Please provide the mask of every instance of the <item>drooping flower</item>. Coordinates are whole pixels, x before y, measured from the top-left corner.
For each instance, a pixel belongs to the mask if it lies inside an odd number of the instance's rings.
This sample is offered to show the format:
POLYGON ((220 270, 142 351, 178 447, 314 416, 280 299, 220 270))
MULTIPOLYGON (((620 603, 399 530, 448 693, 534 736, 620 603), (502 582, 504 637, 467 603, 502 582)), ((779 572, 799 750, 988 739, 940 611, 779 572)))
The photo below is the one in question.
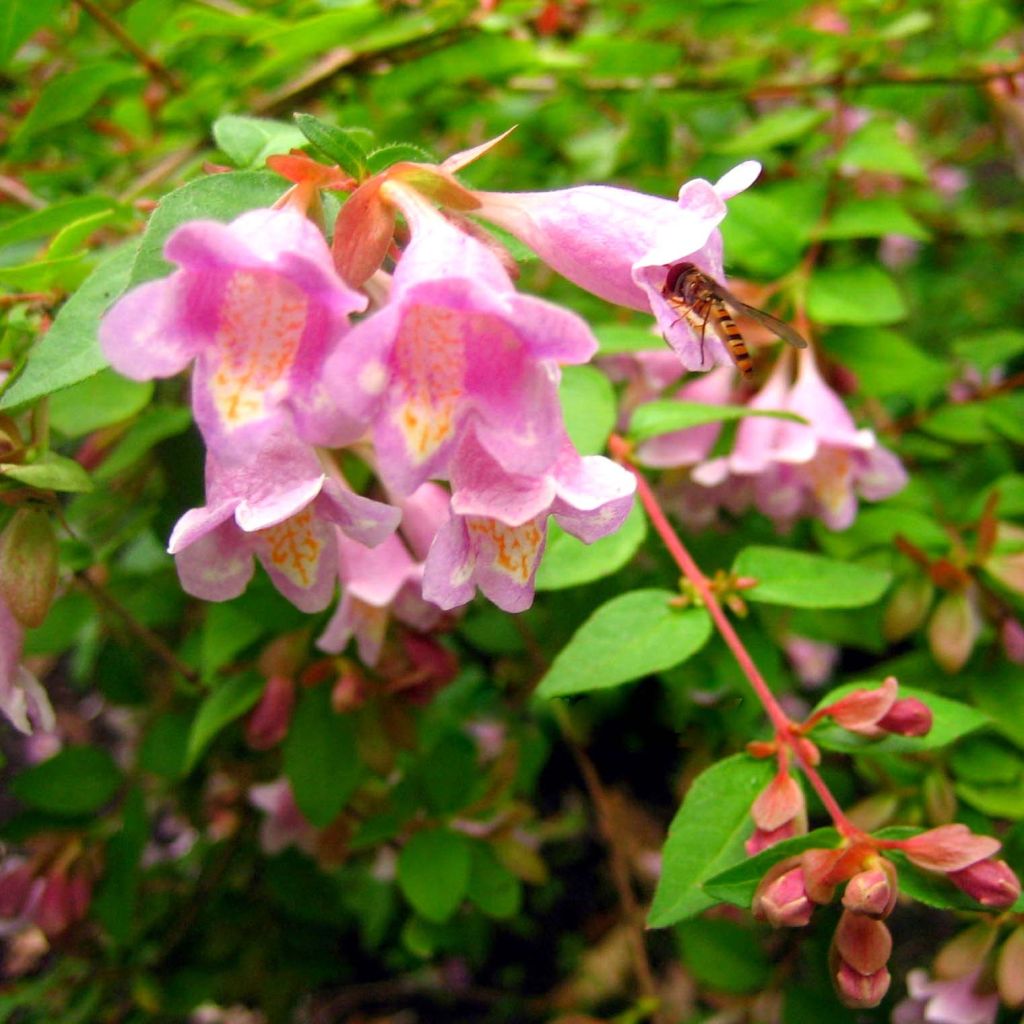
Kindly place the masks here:
POLYGON ((587 325, 576 315, 539 299, 518 294, 496 255, 481 242, 454 227, 411 189, 390 182, 384 189, 400 205, 414 233, 395 270, 389 302, 352 330, 325 367, 329 380, 346 383, 337 398, 353 421, 371 420, 379 475, 396 498, 408 495, 429 478, 447 477, 451 457, 461 437, 472 427, 484 448, 510 473, 541 473, 555 460, 562 422, 558 396, 558 365, 587 362, 597 345, 587 325))
POLYGON ((99 334, 104 353, 118 372, 137 380, 175 375, 194 360, 193 404, 196 421, 208 443, 224 457, 247 458, 272 433, 287 425, 310 444, 336 446, 356 439, 364 428, 341 415, 329 392, 322 370, 324 361, 346 330, 349 314, 364 308, 367 299, 337 278, 325 238, 311 222, 294 210, 252 210, 226 225, 209 221, 191 221, 170 234, 163 254, 180 268, 168 277, 140 285, 123 296, 104 317, 99 334))
POLYGON ((636 482, 631 474, 603 456, 580 457, 563 434, 559 456, 548 471, 536 476, 507 474, 473 433, 467 435, 453 459, 451 517, 438 533, 425 563, 423 596, 445 610, 469 602, 477 585, 489 599, 506 611, 522 611, 533 599, 533 581, 545 543, 547 517, 552 514, 563 529, 589 544, 619 527, 630 509, 636 482))
POLYGON ((214 601, 228 600, 242 593, 253 575, 253 556, 259 560, 280 592, 303 611, 320 611, 331 601, 337 579, 337 528, 350 537, 370 545, 379 543, 398 526, 400 510, 353 493, 336 477, 328 476, 312 450, 284 433, 271 436, 248 464, 222 464, 212 451, 208 454, 206 471, 207 505, 187 512, 174 527, 167 550, 174 555, 184 590, 195 596, 214 601))

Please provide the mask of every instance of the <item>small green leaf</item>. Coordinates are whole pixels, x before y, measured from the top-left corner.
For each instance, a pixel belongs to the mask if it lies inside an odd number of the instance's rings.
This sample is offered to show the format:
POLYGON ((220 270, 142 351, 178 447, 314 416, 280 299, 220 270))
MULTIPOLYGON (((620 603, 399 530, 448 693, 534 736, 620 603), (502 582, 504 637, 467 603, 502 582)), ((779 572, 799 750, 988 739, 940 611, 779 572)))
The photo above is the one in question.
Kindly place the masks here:
POLYGON ((163 197, 146 226, 130 276, 130 286, 167 275, 173 268, 163 257, 163 249, 168 236, 179 226, 189 221, 206 219, 227 222, 249 210, 270 207, 286 191, 287 183, 277 175, 266 171, 237 171, 211 175, 191 182, 163 197))
POLYGON ((216 603, 207 607, 201 635, 199 661, 204 678, 210 678, 268 630, 268 624, 253 617, 231 603, 216 603))
POLYGON ((821 232, 821 237, 828 239, 877 238, 891 234, 898 234, 922 241, 930 239, 930 232, 908 212, 902 202, 894 196, 876 196, 868 198, 849 199, 838 206, 821 232))
POLYGON ((663 339, 652 331, 649 324, 627 325, 614 323, 596 324, 593 329, 598 341, 600 355, 628 354, 640 351, 662 350, 666 347, 663 339))
POLYGON ((996 436, 989 421, 988 411, 984 402, 952 403, 942 406, 919 425, 920 429, 938 438, 960 444, 985 444, 994 440, 996 436))
POLYGON ((23 484, 42 490, 83 493, 93 490, 93 483, 88 473, 77 461, 48 451, 33 463, 25 464, 0 464, 0 473, 23 484))
POLYGON ((131 939, 140 872, 140 861, 149 837, 149 828, 142 791, 138 788, 130 790, 120 814, 121 828, 107 841, 104 851, 104 867, 102 880, 92 905, 93 912, 117 945, 124 946, 131 939))
POLYGON ((583 455, 597 454, 603 452, 609 436, 615 425, 617 410, 615 393, 607 376, 591 366, 570 366, 563 369, 559 395, 562 406, 566 429, 577 450, 583 455))
POLYGON ((287 153, 292 149, 303 147, 308 141, 295 125, 268 119, 235 115, 226 115, 217 119, 212 126, 212 134, 218 146, 237 167, 244 169, 258 169, 263 167, 268 156, 276 154, 287 153))
POLYGON ((320 828, 330 824, 352 796, 361 778, 362 766, 358 753, 355 722, 352 716, 336 714, 330 705, 330 686, 318 686, 301 694, 284 746, 284 771, 290 783, 297 806, 311 823, 320 828))
POLYGON ((537 689, 538 696, 546 697, 565 696, 616 686, 627 681, 674 667, 700 650, 711 636, 711 622, 704 609, 681 609, 673 606, 674 595, 669 591, 650 589, 622 594, 599 607, 580 627, 566 646, 557 656, 537 689))
POLYGON ((919 182, 927 182, 927 171, 921 160, 906 141, 900 138, 895 123, 873 120, 864 125, 849 139, 840 156, 840 163, 863 170, 877 172, 887 175, 897 175, 919 182))
POLYGON ((776 767, 769 761, 755 759, 745 754, 736 754, 711 766, 694 780, 671 824, 667 841, 662 854, 662 870, 648 920, 650 927, 663 927, 694 916, 717 901, 701 889, 705 881, 744 857, 743 843, 754 829, 749 807, 771 778, 776 767))
POLYGON ((954 341, 952 347, 957 357, 984 372, 988 371, 1009 361, 1024 351, 1024 331, 1013 329, 1002 329, 964 336, 954 341))
POLYGON ((21 45, 39 29, 51 22, 61 5, 60 0, 5 0, 0 6, 0 68, 5 68, 21 45))
POLYGON ((537 591, 557 590, 580 585, 615 573, 632 558, 645 539, 647 531, 647 522, 641 506, 637 501, 621 527, 616 532, 589 545, 562 530, 553 520, 548 523, 548 535, 544 555, 536 577, 537 591))
POLYGON ((356 181, 360 183, 367 175, 367 157, 362 147, 353 135, 345 129, 327 123, 309 114, 297 113, 295 119, 298 129, 312 144, 356 181))
POLYGON ((431 829, 416 832, 403 848, 398 858, 397 871, 398 884, 406 898, 418 914, 429 921, 440 923, 451 917, 466 894, 469 886, 472 862, 471 842, 465 835, 445 829, 431 829))
POLYGON ((0 224, 0 248, 46 237, 60 231, 67 226, 99 212, 116 209, 117 205, 114 199, 97 195, 90 195, 61 201, 12 219, 0 224))
POLYGON ((855 563, 846 563, 812 554, 781 548, 754 546, 742 550, 735 559, 733 570, 738 576, 757 579, 757 585, 743 593, 749 601, 803 608, 851 608, 872 604, 881 597, 891 583, 892 573, 855 563))
POLYGON ((908 313, 906 302, 892 278, 880 268, 869 264, 861 264, 851 267, 838 268, 828 267, 817 269, 811 277, 807 295, 808 313, 812 319, 825 324, 874 325, 895 323, 906 318, 908 313))
POLYGON ((837 847, 840 837, 834 828, 823 828, 778 843, 762 851, 753 857, 749 857, 708 879, 702 886, 704 892, 718 901, 728 902, 744 908, 750 908, 757 886, 767 871, 780 861, 813 848, 831 849, 837 847))
POLYGON ((757 933, 750 925, 723 918, 704 918, 699 920, 681 922, 676 930, 680 945, 681 956, 687 970, 701 985, 717 991, 737 994, 754 993, 762 989, 768 980, 771 970, 767 952, 757 933))
POLYGON ((62 307, 50 328, 30 353, 24 369, 0 397, 0 409, 9 410, 89 378, 108 365, 100 350, 97 334, 100 317, 126 287, 135 254, 133 248, 125 246, 118 249, 100 263, 78 290, 62 307))
MULTIPOLYGON (((901 685, 898 691, 899 698, 914 698, 926 704, 933 712, 933 727, 927 735, 918 737, 891 735, 876 739, 861 736, 830 723, 821 725, 814 730, 813 739, 825 748, 842 752, 909 753, 942 748, 973 731, 990 724, 989 716, 968 705, 922 690, 901 685)), ((874 689, 882 684, 875 681, 862 681, 843 685, 832 690, 819 702, 818 707, 827 705, 857 689, 874 689)))
POLYGON ((780 277, 794 268, 799 262, 805 240, 799 224, 794 221, 783 197, 751 191, 730 198, 728 215, 720 225, 726 250, 729 254, 730 262, 755 275, 765 277, 780 277))
POLYGON ((154 386, 152 381, 135 381, 122 377, 111 370, 103 370, 89 378, 57 393, 50 399, 50 421, 55 430, 68 437, 80 437, 102 428, 130 418, 142 410, 152 397, 154 386))
POLYGON ((954 373, 949 364, 917 347, 903 333, 880 327, 845 327, 829 332, 827 347, 846 366, 856 374, 863 392, 879 397, 897 396, 910 398, 922 404, 944 390, 954 373))
POLYGON ((797 142, 804 138, 826 118, 826 112, 819 109, 789 106, 775 110, 760 118, 747 128, 714 145, 714 151, 728 154, 753 155, 778 146, 797 142))
POLYGON ((431 163, 437 163, 437 158, 426 149, 409 143, 397 143, 380 147, 369 153, 367 157, 367 166, 370 174, 377 174, 398 162, 431 163))
POLYGON ((1021 684, 1019 667, 1005 664, 1002 668, 982 673, 970 685, 970 696, 979 709, 989 715, 992 727, 998 732, 1024 750, 1024 688, 1021 684))
POLYGON ((13 779, 10 784, 10 791, 20 800, 39 810, 56 815, 83 815, 95 813, 112 799, 123 781, 121 773, 108 753, 96 747, 86 746, 70 746, 49 759, 27 769, 13 779))
POLYGON ((193 722, 189 738, 186 765, 187 770, 191 770, 212 740, 224 727, 250 710, 258 702, 265 686, 265 679, 257 672, 249 672, 228 679, 218 684, 201 704, 193 722))
POLYGON ((1008 439, 1018 444, 1024 444, 1024 394, 1018 393, 997 395, 986 400, 984 406, 988 423, 999 433, 1008 439))
POLYGON ((0 284, 12 290, 26 291, 53 288, 70 288, 76 286, 81 279, 85 265, 83 254, 76 254, 52 259, 41 259, 28 263, 0 267, 0 284))
POLYGON ((75 254, 96 231, 111 221, 115 215, 115 211, 110 209, 93 212, 62 227, 47 248, 46 255, 48 259, 57 259, 75 254))
POLYGON ((522 886, 519 880, 499 862, 489 847, 482 843, 474 843, 472 849, 472 858, 467 891, 468 898, 490 917, 501 920, 511 919, 519 912, 522 901, 522 886))
POLYGON ((155 446, 166 439, 182 433, 193 423, 190 408, 177 406, 156 406, 145 411, 125 434, 110 454, 95 471, 95 478, 102 482, 109 481, 134 465, 155 446))
POLYGON ((676 400, 655 400, 638 406, 631 417, 629 435, 632 440, 638 443, 653 437, 710 423, 731 422, 754 416, 775 418, 803 424, 807 422, 803 417, 786 411, 753 409, 747 407, 718 405, 676 400))

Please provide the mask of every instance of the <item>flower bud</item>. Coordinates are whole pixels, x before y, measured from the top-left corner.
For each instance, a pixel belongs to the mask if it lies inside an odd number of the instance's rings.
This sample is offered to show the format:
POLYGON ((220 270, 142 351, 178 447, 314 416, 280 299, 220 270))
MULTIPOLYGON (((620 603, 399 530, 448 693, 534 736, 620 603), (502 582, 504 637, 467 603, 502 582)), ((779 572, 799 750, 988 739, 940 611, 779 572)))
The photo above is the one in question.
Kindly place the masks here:
POLYGON ((355 666, 347 666, 335 683, 331 695, 331 706, 336 713, 343 714, 356 710, 364 704, 367 698, 367 687, 365 679, 355 666))
POLYGON ((40 887, 37 881, 35 873, 30 864, 21 862, 0 875, 0 919, 7 920, 17 919, 28 913, 34 900, 38 896, 40 887))
POLYGON ((1024 664, 1024 625, 1016 618, 1005 618, 1000 626, 1000 639, 1007 658, 1015 664, 1024 664))
POLYGON ((24 507, 15 512, 0 536, 0 593, 17 621, 26 628, 35 628, 43 623, 51 605, 56 587, 59 555, 58 543, 49 516, 39 508, 24 507))
POLYGON ((938 771, 933 771, 926 776, 922 784, 922 794, 925 811, 930 822, 936 825, 948 824, 952 822, 956 812, 957 798, 951 782, 946 775, 938 771))
POLYGON ((1011 1009, 1018 1009, 1024 1005, 1024 925, 1012 932, 1000 950, 996 965, 996 980, 998 992, 1003 1003, 1011 1009))
POLYGON ((744 845, 745 850, 748 856, 752 857, 769 848, 803 833, 797 831, 797 822, 792 820, 777 828, 768 832, 757 827, 744 845))
POLYGON ((900 801, 898 796, 891 792, 878 792, 866 797, 847 809, 846 813, 848 818, 856 827, 865 832, 873 832, 891 823, 899 809, 900 801))
POLYGON ((868 736, 879 736, 878 721, 891 710, 896 700, 898 683, 894 677, 888 677, 881 686, 874 689, 858 689, 841 698, 822 710, 817 714, 826 714, 832 718, 835 723, 849 730, 868 736))
POLYGON ((772 832, 806 812, 806 805, 802 789, 797 781, 787 772, 779 772, 761 792, 752 804, 751 815, 758 828, 766 832, 772 832))
POLYGON ((982 966, 997 937, 998 928, 985 921, 979 921, 960 932, 940 949, 933 964, 933 972, 938 979, 957 979, 978 971, 982 966))
POLYGON ((883 918, 890 914, 895 905, 898 893, 897 879, 895 867, 889 861, 879 858, 877 866, 868 868, 855 874, 848 882, 842 900, 844 907, 853 913, 866 915, 875 918, 883 918))
POLYGON ((994 837, 975 835, 963 824, 951 824, 932 829, 903 841, 900 847, 909 860, 917 866, 928 870, 947 873, 960 871, 991 856, 1000 849, 1001 844, 994 837))
POLYGON ((945 672, 954 673, 960 670, 969 659, 980 630, 980 623, 977 611, 966 593, 948 593, 941 599, 930 620, 927 631, 929 647, 936 661, 945 672))
POLYGON ((813 905, 807 895, 802 867, 798 864, 779 874, 768 872, 759 884, 752 903, 753 914, 757 919, 766 921, 774 927, 798 927, 806 925, 809 921, 813 910, 813 905))
POLYGON ((59 935, 86 915, 91 897, 92 885, 86 874, 79 872, 67 873, 63 870, 54 870, 45 877, 45 884, 33 914, 35 924, 50 938, 59 935))
POLYGON ((834 935, 834 946, 841 959, 862 975, 869 976, 874 974, 885 966, 892 952, 892 938, 885 923, 865 915, 844 910, 834 935))
POLYGON ((930 732, 933 722, 932 710, 923 702, 915 698, 904 698, 894 702, 889 711, 878 720, 877 727, 887 732, 910 737, 923 736, 930 732))
POLYGON ((921 626, 931 605, 934 593, 934 586, 926 576, 915 576, 902 581, 894 590, 884 613, 882 623, 882 632, 885 639, 891 642, 899 641, 913 633, 921 626))
POLYGON ((841 962, 835 975, 835 985, 838 996, 845 1006, 856 1009, 864 1009, 876 1007, 886 995, 891 982, 891 976, 885 965, 871 975, 862 975, 845 962, 841 962))
POLYGON ((977 862, 961 870, 949 872, 948 877, 952 883, 985 907, 996 909, 1005 909, 1015 904, 1021 894, 1021 885, 1019 879, 1005 861, 988 858, 977 862))
POLYGON ((268 750, 280 743, 287 735, 295 701, 295 687, 291 678, 282 676, 271 676, 267 682, 260 700, 249 716, 246 725, 246 741, 253 750, 268 750))

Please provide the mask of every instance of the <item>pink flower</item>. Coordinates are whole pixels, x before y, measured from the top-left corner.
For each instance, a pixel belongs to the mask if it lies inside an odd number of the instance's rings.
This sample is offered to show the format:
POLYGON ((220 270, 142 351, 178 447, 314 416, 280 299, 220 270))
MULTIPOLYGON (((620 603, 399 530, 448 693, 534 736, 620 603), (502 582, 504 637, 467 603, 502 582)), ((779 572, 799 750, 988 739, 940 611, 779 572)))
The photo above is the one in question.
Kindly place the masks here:
POLYGON ((797 678, 802 685, 808 688, 818 688, 830 679, 839 661, 840 649, 837 645, 791 634, 784 639, 783 648, 797 678))
POLYGON ((260 826, 259 834, 260 846, 265 853, 274 855, 293 845, 309 855, 314 853, 316 841, 316 831, 299 810, 287 779, 281 778, 268 783, 251 786, 248 791, 249 803, 266 814, 260 826))
POLYGON ((957 872, 990 857, 1001 848, 1001 843, 993 837, 974 834, 964 824, 951 824, 934 828, 902 841, 900 847, 911 862, 923 869, 940 872, 957 872))
POLYGON ((944 980, 931 980, 926 971, 919 969, 910 971, 907 976, 908 998, 897 1005, 892 1014, 892 1024, 994 1024, 999 1008, 999 998, 996 992, 982 994, 977 991, 981 967, 959 978, 944 980))
POLYGON ((753 898, 752 909, 755 918, 766 921, 774 927, 802 927, 810 922, 814 906, 807 894, 803 869, 799 864, 782 871, 771 869, 760 882, 753 898))
POLYGON ((701 178, 682 185, 677 202, 610 186, 588 186, 538 193, 474 193, 483 205, 473 212, 503 227, 533 249, 543 260, 572 282, 610 302, 630 308, 653 312, 665 337, 688 369, 705 369, 717 362, 732 362, 722 343, 709 337, 702 353, 700 340, 662 295, 669 267, 683 261, 691 262, 711 278, 722 279, 722 239, 717 227, 726 214, 725 200, 748 188, 760 173, 760 164, 750 160, 734 168, 713 185, 701 178))
POLYGON ((22 733, 31 734, 36 730, 45 733, 53 733, 56 724, 54 713, 45 690, 33 674, 27 670, 21 662, 24 637, 24 629, 17 621, 4 601, 0 599, 0 712, 22 733))
POLYGON ((337 479, 327 476, 312 450, 284 434, 271 436, 249 462, 223 465, 212 452, 208 454, 206 471, 207 505, 185 513, 174 528, 167 549, 175 556, 180 579, 186 592, 207 600, 226 601, 242 593, 252 576, 254 555, 261 562, 280 592, 303 611, 320 611, 333 597, 338 568, 336 527, 352 538, 371 545, 379 543, 398 526, 400 510, 352 493, 337 479))
POLYGON ((588 544, 615 531, 629 512, 635 487, 633 475, 601 456, 580 457, 563 434, 560 455, 548 471, 538 476, 508 475, 472 433, 465 438, 453 461, 451 517, 438 533, 428 555, 424 573, 423 596, 445 610, 469 602, 477 585, 489 599, 506 611, 520 611, 532 604, 534 579, 546 537, 546 518, 552 514, 562 528, 588 544))
POLYGON ((309 443, 336 446, 358 438, 363 426, 341 417, 328 391, 322 371, 324 361, 346 329, 348 315, 365 307, 365 298, 338 279, 325 238, 310 221, 291 210, 257 210, 246 213, 227 225, 206 221, 190 222, 174 231, 163 251, 180 268, 167 278, 143 284, 124 295, 106 315, 99 331, 104 353, 118 372, 137 380, 174 375, 194 360, 193 403, 196 420, 210 447, 242 457, 261 445, 268 434, 287 425, 309 443))
POLYGON ((379 474, 396 497, 408 495, 430 477, 447 477, 450 459, 462 436, 472 427, 484 448, 510 473, 542 473, 558 454, 556 440, 563 432, 558 396, 558 364, 586 363, 597 347, 587 324, 574 314, 539 299, 517 294, 498 258, 482 243, 454 227, 409 189, 390 182, 386 187, 408 219, 414 234, 395 271, 390 299, 384 307, 357 325, 327 363, 327 378, 340 383, 338 399, 353 421, 371 420, 379 474))
POLYGON ((786 771, 779 771, 770 783, 761 791, 751 807, 751 815, 757 828, 745 844, 746 853, 752 856, 786 839, 805 833, 807 829, 807 815, 805 798, 800 784, 786 771))

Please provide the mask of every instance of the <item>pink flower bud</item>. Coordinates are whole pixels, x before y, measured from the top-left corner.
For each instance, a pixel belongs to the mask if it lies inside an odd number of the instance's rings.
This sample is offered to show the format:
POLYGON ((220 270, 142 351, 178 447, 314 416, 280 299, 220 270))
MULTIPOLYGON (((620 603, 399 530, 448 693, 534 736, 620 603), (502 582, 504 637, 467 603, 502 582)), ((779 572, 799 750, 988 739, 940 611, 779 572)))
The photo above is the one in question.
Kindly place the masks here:
POLYGON ((975 835, 963 824, 953 824, 938 827, 903 841, 899 846, 910 861, 919 867, 936 872, 958 872, 989 857, 1000 849, 1001 844, 994 837, 975 835))
POLYGON ((246 741, 253 750, 269 750, 284 739, 288 732, 295 700, 295 687, 292 679, 284 676, 271 676, 267 682, 260 700, 249 716, 246 725, 246 741))
POLYGON ((771 832, 806 813, 806 805, 802 789, 795 779, 787 772, 779 772, 761 792, 752 805, 751 814, 758 828, 766 832, 771 832))
POLYGON ((1024 626, 1019 620, 1012 618, 1003 619, 1000 629, 1000 639, 1007 658, 1016 664, 1024 664, 1024 626))
POLYGON ((768 873, 759 885, 754 897, 752 906, 754 917, 766 921, 774 927, 801 927, 809 922, 814 907, 807 895, 802 866, 796 865, 780 874, 768 873))
POLYGON ((834 946, 841 959, 861 975, 872 975, 884 967, 892 953, 892 939, 888 929, 883 922, 859 913, 852 913, 848 910, 843 911, 834 938, 834 946))
POLYGON ((896 700, 898 683, 894 677, 888 677, 879 688, 856 690, 822 710, 842 727, 865 735, 874 736, 878 735, 877 722, 889 712, 896 700))
POLYGON ((367 698, 367 687, 365 679, 359 671, 353 666, 345 669, 334 685, 331 695, 331 702, 332 708, 336 713, 343 714, 356 710, 364 704, 367 698))
POLYGON ((25 913, 33 901, 34 895, 38 895, 38 886, 34 870, 28 863, 20 863, 0 875, 0 919, 17 919, 25 913))
POLYGON ((766 831, 756 827, 748 840, 744 843, 746 852, 751 858, 764 850, 804 832, 797 831, 797 822, 792 820, 772 831, 766 831))
POLYGON ((915 698, 905 698, 896 701, 887 713, 878 720, 877 727, 886 732, 912 737, 924 736, 932 729, 933 715, 931 709, 923 702, 915 698))
POLYGON ((894 590, 883 615, 882 632, 885 639, 891 642, 902 640, 916 631, 923 624, 934 597, 934 584, 925 576, 916 576, 900 582, 894 590))
POLYGON ((1002 1002, 1012 1009, 1018 1009, 1024 1005, 1024 925, 1011 933, 999 952, 996 967, 996 979, 998 991, 1002 1002))
POLYGON ((948 593, 941 599, 932 616, 927 631, 929 646, 936 661, 945 672, 954 673, 962 668, 970 656, 980 630, 980 616, 966 593, 948 593))
POLYGON ((835 987, 840 1000, 848 1007, 858 1009, 872 1008, 878 1005, 884 997, 891 983, 891 977, 888 969, 884 966, 870 975, 862 975, 845 962, 841 962, 835 975, 835 987))
POLYGON ((88 878, 82 873, 68 874, 61 870, 54 870, 45 877, 45 885, 33 914, 35 924, 50 938, 60 935, 72 925, 84 917, 90 901, 92 885, 88 878))
POLYGON ((880 858, 878 866, 866 869, 854 875, 847 884, 842 901, 845 908, 854 913, 876 918, 887 917, 895 906, 898 893, 896 873, 894 866, 888 861, 880 858))
POLYGON ((56 587, 59 555, 58 543, 49 516, 39 508, 26 507, 16 511, 0 536, 0 593, 17 621, 27 628, 35 628, 43 623, 51 605, 56 587))
POLYGON ((1012 906, 1021 896, 1021 884, 1016 875, 1003 860, 983 859, 961 870, 949 872, 948 877, 953 884, 984 906, 996 909, 1004 909, 1012 906))

